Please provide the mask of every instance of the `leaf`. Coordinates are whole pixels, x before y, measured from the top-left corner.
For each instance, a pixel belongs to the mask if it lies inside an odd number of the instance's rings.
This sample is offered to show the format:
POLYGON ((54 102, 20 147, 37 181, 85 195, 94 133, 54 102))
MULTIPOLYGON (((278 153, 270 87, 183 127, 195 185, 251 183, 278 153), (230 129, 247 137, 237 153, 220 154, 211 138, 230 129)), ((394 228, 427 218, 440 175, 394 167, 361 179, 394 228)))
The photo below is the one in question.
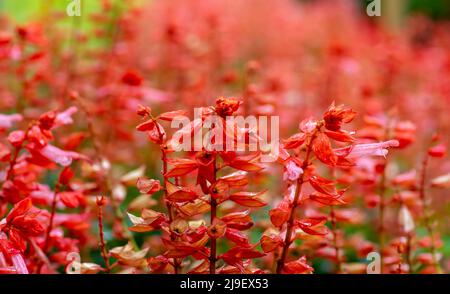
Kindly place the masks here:
POLYGON ((306 134, 304 133, 297 133, 287 139, 282 141, 284 149, 294 149, 299 147, 305 142, 306 138, 306 134))
POLYGON ((313 268, 306 263, 306 258, 307 257, 303 256, 298 259, 298 260, 286 263, 282 269, 283 273, 288 274, 309 274, 313 272, 313 268))
POLYGON ((269 213, 270 219, 272 223, 275 227, 280 227, 288 221, 290 212, 289 209, 289 204, 287 201, 283 201, 275 208, 270 210, 269 213))
POLYGON ((127 213, 128 216, 133 226, 129 228, 130 231, 139 232, 146 232, 154 230, 152 229, 154 228, 145 223, 145 221, 141 218, 129 213, 127 213))
POLYGON ((265 253, 268 253, 273 251, 282 246, 284 242, 280 236, 273 234, 271 235, 263 235, 260 241, 261 245, 262 248, 265 253))
POLYGON ((129 229, 130 231, 139 232, 148 232, 160 228, 162 223, 167 220, 163 214, 150 209, 143 209, 142 213, 140 218, 132 214, 128 213, 127 214, 129 218, 133 225, 129 229))
MULTIPOLYGON (((324 205, 329 206, 346 204, 346 202, 342 199, 342 195, 338 193, 337 195, 331 195, 315 192, 310 195, 309 196, 310 199, 324 205)), ((342 191, 339 193, 343 193, 342 191)))
POLYGON ((450 188, 450 173, 443 175, 435 178, 431 180, 431 184, 433 187, 440 188, 450 188))
POLYGON ((93 263, 81 263, 81 269, 80 267, 81 273, 82 274, 96 274, 101 271, 105 271, 104 270, 100 265, 93 263))
POLYGON ((188 159, 168 159, 167 162, 174 167, 163 176, 167 178, 172 177, 177 177, 185 175, 197 169, 198 168, 198 164, 196 160, 188 159))
POLYGON ((337 193, 335 186, 335 182, 331 180, 320 177, 316 175, 311 177, 310 177, 309 181, 311 186, 318 192, 324 194, 330 195, 331 196, 335 196, 337 193))
POLYGON ((228 228, 233 228, 239 230, 244 230, 248 229, 254 225, 250 216, 250 211, 248 210, 244 210, 246 211, 237 212, 233 212, 221 217, 221 220, 225 222, 226 223, 228 228))
POLYGON ((169 263, 169 259, 164 256, 160 255, 156 257, 149 257, 147 261, 149 266, 153 273, 154 272, 163 272, 169 263))
POLYGON ((263 257, 265 254, 258 251, 253 248, 234 247, 226 252, 226 253, 220 256, 219 257, 229 264, 235 264, 243 260, 247 259, 251 259, 263 257))
POLYGON ((150 195, 157 192, 161 189, 161 185, 159 181, 157 180, 152 179, 148 179, 144 177, 139 177, 137 180, 136 186, 140 192, 141 193, 150 195))
POLYGON ((123 264, 136 267, 146 265, 146 262, 145 258, 150 248, 146 248, 139 251, 134 251, 133 246, 131 243, 127 243, 125 246, 121 246, 110 249, 109 252, 111 256, 117 259, 123 264))
POLYGON ((295 224, 301 229, 301 230, 310 235, 319 235, 323 236, 327 234, 329 232, 327 228, 324 225, 324 224, 326 220, 307 218, 309 219, 297 220, 295 224))
POLYGON ((78 196, 79 192, 67 191, 63 191, 65 192, 60 192, 58 195, 61 201, 66 207, 70 208, 74 208, 78 207, 80 203, 78 200, 78 196))
POLYGON ((23 215, 28 212, 31 208, 32 206, 32 202, 31 198, 26 198, 20 201, 21 202, 16 203, 9 213, 6 219, 7 222, 11 222, 13 220, 17 217, 23 215))
POLYGON ((415 224, 412 216, 407 206, 403 205, 402 205, 399 212, 398 221, 401 228, 403 232, 408 233, 408 234, 414 231, 415 227, 415 224))
POLYGON ((8 162, 10 159, 11 152, 10 151, 7 146, 6 146, 0 142, 0 161, 4 162, 8 162))
POLYGON ((250 247, 250 244, 248 239, 246 235, 243 233, 235 229, 231 228, 227 228, 225 233, 225 237, 237 245, 243 247, 250 247))
POLYGON ((174 202, 178 202, 180 203, 192 201, 198 198, 199 196, 196 192, 186 187, 182 187, 174 185, 168 181, 166 183, 166 187, 168 195, 166 197, 167 200, 174 202))
POLYGON ((236 160, 229 164, 229 166, 239 170, 250 172, 258 172, 264 169, 265 168, 255 163, 250 162, 242 160, 236 160))
POLYGON ((250 207, 262 207, 268 204, 259 198, 259 197, 267 191, 263 191, 258 193, 246 192, 238 192, 229 196, 230 200, 239 204, 243 206, 250 207))
POLYGON ((321 133, 319 133, 315 139, 313 141, 312 145, 312 149, 317 158, 324 163, 331 166, 335 166, 337 162, 338 159, 331 146, 331 144, 328 138, 325 134, 321 133))
POLYGON ((149 208, 149 207, 157 205, 158 202, 154 199, 150 197, 146 194, 142 194, 144 195, 140 195, 132 200, 129 205, 128 208, 130 210, 141 210, 145 208, 149 208))
POLYGON ((63 169, 63 170, 60 174, 59 178, 59 182, 64 185, 67 185, 72 178, 74 177, 74 173, 70 167, 67 167, 63 169))
POLYGON ((207 234, 203 234, 196 242, 172 241, 170 241, 163 239, 165 245, 168 249, 164 255, 170 258, 183 258, 190 255, 194 255, 205 250, 205 246, 209 240, 209 236, 207 234))
POLYGON ((141 165, 140 167, 127 173, 120 178, 120 181, 125 184, 130 185, 134 185, 135 183, 139 178, 144 176, 145 170, 146 169, 145 165, 141 165))
POLYGON ((190 217, 208 212, 210 209, 210 205, 204 201, 198 199, 188 203, 182 205, 178 207, 179 212, 186 216, 186 217, 190 217))
POLYGON ((224 181, 228 184, 230 188, 242 187, 248 184, 248 179, 247 174, 249 174, 245 171, 237 171, 235 172, 230 174, 219 178, 219 181, 224 181))
POLYGON ((137 130, 142 132, 151 131, 155 128, 155 121, 152 119, 151 119, 139 124, 136 128, 137 130))
POLYGON ((236 156, 236 152, 229 152, 221 154, 222 158, 226 161, 229 166, 242 171, 253 172, 258 172, 264 169, 264 167, 255 162, 260 157, 260 153, 256 152, 257 153, 252 153, 248 155, 242 156, 236 156))
POLYGON ((167 121, 171 121, 178 117, 182 116, 186 116, 187 112, 188 111, 182 110, 176 110, 178 111, 174 111, 166 112, 162 114, 158 117, 159 119, 167 121))
POLYGON ((324 132, 328 137, 332 139, 341 142, 345 142, 352 143, 356 140, 355 139, 353 136, 352 138, 352 134, 342 130, 338 131, 325 130, 324 132))

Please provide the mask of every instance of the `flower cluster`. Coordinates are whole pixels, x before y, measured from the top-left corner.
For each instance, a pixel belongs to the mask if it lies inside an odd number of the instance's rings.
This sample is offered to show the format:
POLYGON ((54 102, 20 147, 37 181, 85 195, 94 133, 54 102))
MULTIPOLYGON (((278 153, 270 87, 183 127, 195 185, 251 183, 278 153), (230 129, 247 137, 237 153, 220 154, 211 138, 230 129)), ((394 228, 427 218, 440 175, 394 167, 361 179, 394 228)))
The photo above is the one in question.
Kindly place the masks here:
POLYGON ((142 273, 255 274, 368 273, 450 273, 449 205, 450 169, 447 152, 449 142, 450 44, 449 24, 414 16, 405 17, 403 26, 393 30, 381 23, 385 18, 366 19, 352 1, 237 0, 125 1, 100 0, 84 2, 82 15, 67 23, 65 13, 56 5, 42 6, 39 19, 19 23, 12 17, 0 14, 0 273, 142 273), (379 256, 378 262, 370 263, 367 256, 379 256))

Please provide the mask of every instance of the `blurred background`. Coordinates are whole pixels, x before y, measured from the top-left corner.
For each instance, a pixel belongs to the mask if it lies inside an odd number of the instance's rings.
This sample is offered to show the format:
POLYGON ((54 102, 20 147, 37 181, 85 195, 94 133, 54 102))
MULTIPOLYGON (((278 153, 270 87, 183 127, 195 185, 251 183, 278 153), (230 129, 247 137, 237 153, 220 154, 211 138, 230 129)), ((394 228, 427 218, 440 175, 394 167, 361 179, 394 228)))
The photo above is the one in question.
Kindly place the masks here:
MULTIPOLYGON (((381 0, 383 13, 387 15, 383 17, 385 21, 400 22, 406 15, 413 14, 423 14, 435 20, 450 20, 450 0, 381 0)), ((45 12, 49 9, 63 9, 71 0, 0 0, 0 10, 9 13, 15 19, 20 22, 24 22, 35 16, 45 12)), ((91 0, 81 0, 83 7, 87 11, 92 11, 99 7, 99 1, 91 0)), ((361 12, 364 13, 366 6, 372 0, 347 0, 355 2, 362 7, 361 12)), ((296 0, 299 2, 308 2, 329 1, 331 0, 296 0)), ((152 0, 137 0, 141 3, 148 2, 152 2, 152 0)))
MULTIPOLYGON (((20 112, 29 117, 45 111, 69 106, 68 90, 76 89, 84 98, 98 130, 103 154, 112 164, 116 177, 145 164, 147 177, 160 178, 159 150, 149 146, 147 138, 134 132, 139 119, 135 113, 138 104, 150 105, 156 113, 183 108, 210 105, 220 95, 241 97, 252 114, 282 114, 281 131, 284 138, 297 131, 299 121, 310 115, 318 116, 334 101, 347 104, 359 113, 354 129, 361 126, 365 115, 378 117, 382 120, 391 115, 411 122, 417 129, 414 145, 396 155, 393 165, 394 174, 418 167, 430 138, 438 130, 443 136, 443 141, 449 143, 450 122, 448 118, 450 110, 450 0, 381 0, 381 17, 368 17, 365 7, 374 1, 357 0, 81 0, 81 17, 67 17, 66 8, 71 0, 0 0, 0 32, 18 32, 26 35, 27 49, 33 53, 46 52, 25 66, 35 75, 29 85, 22 85, 10 64, 0 68, 0 113, 20 112), (132 72, 138 85, 123 83, 123 74, 132 72), (27 86, 28 94, 22 90, 27 86)), ((446 190, 434 192, 433 200, 444 245, 442 251, 447 260, 450 255, 450 207, 446 190)), ((346 235, 363 233, 368 240, 376 242, 375 221, 376 213, 367 209, 367 218, 363 223, 346 226, 346 235)), ((256 184, 269 186, 271 197, 277 201, 282 193, 283 186, 270 173, 256 184)), ((121 206, 124 212, 139 193, 134 187, 119 187, 117 192, 123 201, 121 206)), ((435 162, 430 170, 430 178, 450 171, 449 161, 435 162)), ((74 127, 79 132, 87 130, 81 115, 74 127)), ((93 153, 92 142, 88 141, 81 146, 83 153, 93 153)), ((396 212, 393 208, 389 216, 391 228, 395 227, 396 212)), ((108 230, 109 243, 115 244, 112 230, 108 230)), ((356 191, 356 198, 362 199, 366 191, 356 191)), ((146 242, 142 234, 136 237, 139 243, 146 242)), ((99 260, 99 252, 93 252, 93 260, 99 260)), ((258 232, 251 240, 255 243, 260 236, 258 232)), ((424 228, 418 228, 418 234, 424 235, 424 228)), ((357 260, 356 256, 350 254, 349 260, 357 260)))

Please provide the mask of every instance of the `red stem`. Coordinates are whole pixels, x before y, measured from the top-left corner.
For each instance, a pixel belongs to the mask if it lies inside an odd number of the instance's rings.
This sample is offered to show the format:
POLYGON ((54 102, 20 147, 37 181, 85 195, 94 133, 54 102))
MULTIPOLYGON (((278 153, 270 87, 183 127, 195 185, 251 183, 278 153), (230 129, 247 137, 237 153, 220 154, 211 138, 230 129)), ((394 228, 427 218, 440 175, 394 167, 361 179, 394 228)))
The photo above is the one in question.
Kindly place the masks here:
MULTIPOLYGON (((301 193, 302 188, 304 181, 304 174, 303 172, 297 181, 297 185, 293 202, 291 205, 290 216, 287 225, 287 229, 281 256, 277 262, 276 273, 280 274, 284 266, 290 246, 292 242, 291 238, 295 217, 295 211, 298 205, 298 200, 301 193)), ((302 166, 303 171, 306 171, 310 163, 309 160, 311 153, 312 149, 312 145, 316 137, 317 133, 320 129, 321 125, 319 124, 316 129, 312 136, 308 145, 307 146, 306 156, 302 166)))
POLYGON ((106 248, 106 245, 104 237, 103 220, 103 195, 100 200, 97 200, 98 212, 98 222, 99 230, 100 246, 101 254, 103 258, 105 265, 105 269, 106 273, 110 273, 110 265, 108 255, 106 248))
POLYGON ((427 173, 428 159, 428 155, 426 155, 422 163, 422 169, 421 173, 419 190, 419 194, 422 204, 424 212, 424 220, 425 226, 429 235, 431 239, 431 244, 430 249, 431 251, 433 264, 437 273, 442 273, 442 270, 438 261, 436 257, 436 250, 435 243, 433 226, 431 222, 430 215, 429 206, 427 202, 425 191, 427 173))
POLYGON ((57 182, 55 186, 55 190, 53 196, 52 204, 51 209, 51 213, 49 221, 49 225, 47 229, 45 241, 43 249, 44 252, 47 252, 49 244, 51 231, 53 227, 54 218, 56 211, 57 197, 61 187, 59 182, 57 182))
POLYGON ((380 197, 379 212, 379 241, 380 259, 380 263, 381 271, 383 271, 384 265, 383 253, 385 241, 385 236, 384 215, 386 203, 385 205, 386 182, 386 171, 387 159, 383 168, 382 174, 380 182, 379 193, 380 197))
MULTIPOLYGON (((216 258, 217 250, 217 241, 215 238, 211 238, 211 244, 209 261, 210 263, 210 274, 215 274, 217 257, 216 258)), ((211 197, 210 202, 211 209, 210 220, 210 224, 212 225, 217 215, 217 202, 215 198, 211 197)), ((216 177, 217 172, 216 161, 216 157, 214 160, 214 180, 216 177)))
MULTIPOLYGON (((161 143, 160 146, 161 155, 161 159, 163 166, 163 172, 162 170, 163 178, 163 184, 164 188, 166 188, 166 179, 165 174, 167 173, 168 169, 167 163, 167 159, 164 141, 164 136, 161 132, 159 128, 159 125, 153 117, 151 117, 155 123, 159 138, 161 143)), ((174 213, 172 205, 166 200, 168 195, 167 194, 167 190, 168 189, 164 189, 164 200, 169 217, 169 223, 172 223, 174 217, 174 213)), ((180 263, 178 259, 173 257, 173 261, 174 273, 177 274, 180 272, 180 263)), ((173 234, 170 238, 176 238, 173 234)))
POLYGON ((333 206, 330 206, 330 210, 331 226, 333 237, 333 245, 335 249, 336 253, 335 257, 336 259, 336 273, 340 273, 342 270, 342 264, 340 258, 340 249, 338 243, 337 224, 334 208, 333 206))

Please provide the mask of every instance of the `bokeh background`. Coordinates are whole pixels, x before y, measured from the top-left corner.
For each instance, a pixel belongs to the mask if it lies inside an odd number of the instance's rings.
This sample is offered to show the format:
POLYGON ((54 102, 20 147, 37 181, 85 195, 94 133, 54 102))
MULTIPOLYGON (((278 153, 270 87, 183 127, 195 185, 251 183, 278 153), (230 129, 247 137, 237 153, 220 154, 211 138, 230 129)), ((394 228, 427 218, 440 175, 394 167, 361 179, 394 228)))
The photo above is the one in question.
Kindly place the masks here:
MULTIPOLYGON (((285 138, 296 131, 299 120, 311 115, 320 115, 332 101, 349 105, 362 116, 392 113, 402 119, 412 121, 418 129, 415 144, 397 156, 394 172, 418 167, 429 138, 437 131, 443 134, 443 140, 449 143, 450 59, 450 0, 382 0, 382 17, 368 17, 364 11, 370 1, 348 0, 339 1, 289 0, 203 0, 106 1, 82 0, 82 16, 69 18, 64 12, 70 0, 0 0, 0 31, 13 31, 16 26, 26 26, 43 40, 35 46, 48 49, 45 59, 30 67, 43 78, 32 85, 34 97, 27 100, 15 94, 20 90, 16 76, 0 73, 0 112, 5 113, 22 112, 30 116, 41 111, 70 106, 71 101, 66 98, 68 90, 75 90, 88 100, 88 108, 93 114, 104 154, 113 165, 113 172, 117 178, 129 171, 144 165, 148 177, 160 177, 157 150, 150 147, 145 137, 135 133, 134 128, 140 119, 134 114, 137 104, 149 105, 157 112, 211 104, 217 96, 226 95, 242 97, 253 113, 282 115, 282 134, 285 138), (143 77, 143 86, 132 91, 121 84, 120 79, 124 72, 131 69, 143 77), (258 73, 250 78, 246 73, 255 66, 258 73)), ((442 254, 448 259, 450 255, 450 209, 447 191, 433 193, 433 201, 443 242, 442 254)), ((375 242, 374 211, 367 210, 367 222, 345 226, 348 236, 358 233, 375 242)), ((117 186, 116 196, 123 199, 121 209, 126 211, 139 194, 135 187, 117 186)), ((282 184, 269 174, 260 181, 268 186, 273 197, 281 195, 282 184)), ((450 171, 448 160, 433 164, 430 178, 450 171)), ((123 241, 114 237, 113 228, 106 226, 108 246, 122 245, 123 241)), ((156 233, 135 235, 139 244, 155 242, 156 233)), ((317 272, 328 272, 331 264, 317 260, 317 272)), ((84 253, 95 261, 102 262, 97 249, 84 253)), ((93 151, 92 141, 83 145, 86 154, 93 151)), ((87 130, 86 123, 74 125, 76 131, 87 130)), ((47 181, 51 186, 57 176, 49 172, 47 181)), ((355 253, 349 252, 349 261, 359 260, 355 253)), ((257 242, 262 231, 256 232, 251 241, 257 242)), ((263 218, 267 211, 262 211, 258 217, 263 218)), ((426 234, 420 227, 417 234, 426 234)), ((354 127, 362 124, 361 117, 354 127)))

